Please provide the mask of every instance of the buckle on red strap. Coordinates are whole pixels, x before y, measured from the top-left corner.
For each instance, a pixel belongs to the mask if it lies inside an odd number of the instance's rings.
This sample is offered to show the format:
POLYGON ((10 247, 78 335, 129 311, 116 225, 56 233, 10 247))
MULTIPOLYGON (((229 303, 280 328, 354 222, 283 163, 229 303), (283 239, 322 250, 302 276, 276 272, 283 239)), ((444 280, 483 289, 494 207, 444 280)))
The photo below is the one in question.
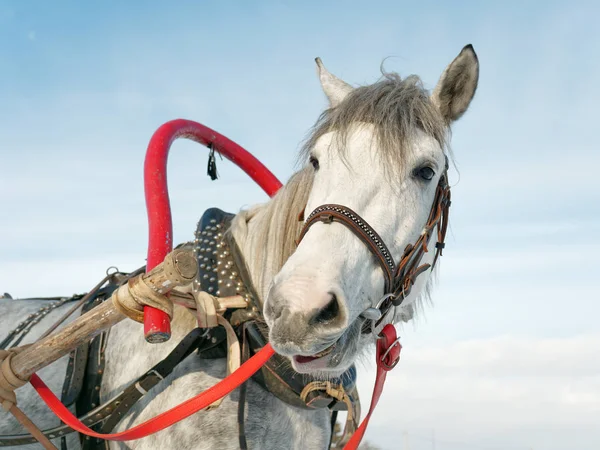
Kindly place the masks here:
POLYGON ((400 341, 400 337, 397 337, 395 327, 388 323, 382 330, 378 337, 377 346, 377 365, 382 369, 386 371, 392 370, 398 363, 400 359, 400 354, 402 347, 400 341))

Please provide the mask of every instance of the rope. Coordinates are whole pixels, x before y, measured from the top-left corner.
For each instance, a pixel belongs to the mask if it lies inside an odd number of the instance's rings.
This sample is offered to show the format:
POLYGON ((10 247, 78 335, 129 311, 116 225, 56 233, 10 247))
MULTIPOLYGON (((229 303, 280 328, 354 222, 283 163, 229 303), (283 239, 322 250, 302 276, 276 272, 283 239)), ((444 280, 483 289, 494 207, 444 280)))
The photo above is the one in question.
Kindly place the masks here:
POLYGON ((152 307, 160 310, 164 312, 171 318, 173 317, 173 305, 170 299, 165 295, 152 288, 142 277, 142 274, 128 281, 128 283, 120 287, 112 296, 113 303, 119 311, 134 321, 144 323, 144 306, 152 307))

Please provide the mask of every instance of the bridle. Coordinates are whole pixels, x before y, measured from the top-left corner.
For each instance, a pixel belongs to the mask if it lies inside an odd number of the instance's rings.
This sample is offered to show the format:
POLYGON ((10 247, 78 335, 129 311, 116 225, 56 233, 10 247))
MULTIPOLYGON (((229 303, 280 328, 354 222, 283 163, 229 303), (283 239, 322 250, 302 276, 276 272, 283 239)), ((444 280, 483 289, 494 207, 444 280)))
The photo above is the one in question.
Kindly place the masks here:
MULTIPOLYGON (((379 235, 362 217, 346 206, 335 204, 325 204, 317 207, 307 218, 298 238, 297 243, 301 241, 313 224, 318 223, 328 224, 335 222, 343 224, 366 245, 369 250, 376 258, 383 271, 384 279, 384 301, 377 305, 379 319, 375 326, 379 324, 392 306, 398 307, 410 293, 417 277, 428 269, 435 267, 438 257, 442 255, 447 228, 451 194, 447 179, 448 163, 446 159, 446 168, 436 188, 436 193, 427 222, 415 244, 410 244, 405 248, 398 264, 396 264, 390 251, 379 235), (435 228, 437 228, 437 234, 436 253, 432 264, 421 264, 421 260, 428 249, 428 245, 435 228)), ((367 333, 372 330, 363 328, 367 333)))

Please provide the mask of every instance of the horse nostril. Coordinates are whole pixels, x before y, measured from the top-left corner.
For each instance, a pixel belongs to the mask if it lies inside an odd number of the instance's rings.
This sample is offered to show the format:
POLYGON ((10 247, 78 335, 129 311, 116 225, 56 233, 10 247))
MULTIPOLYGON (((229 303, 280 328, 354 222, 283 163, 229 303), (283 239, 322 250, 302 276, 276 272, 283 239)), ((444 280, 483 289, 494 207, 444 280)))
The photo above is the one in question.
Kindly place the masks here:
POLYGON ((326 324, 332 321, 338 316, 339 312, 339 305, 337 297, 334 293, 329 293, 331 297, 330 302, 323 308, 312 318, 311 322, 314 324, 326 324))

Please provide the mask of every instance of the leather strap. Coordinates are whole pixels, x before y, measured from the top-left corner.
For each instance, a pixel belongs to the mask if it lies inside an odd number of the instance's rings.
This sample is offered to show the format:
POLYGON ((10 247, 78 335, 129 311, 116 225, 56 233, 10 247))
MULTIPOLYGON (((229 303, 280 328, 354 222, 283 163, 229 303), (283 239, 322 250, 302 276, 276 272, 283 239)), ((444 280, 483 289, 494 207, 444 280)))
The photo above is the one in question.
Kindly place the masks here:
POLYGON ((204 330, 197 328, 189 333, 171 352, 167 357, 149 370, 128 387, 127 389, 112 402, 116 406, 113 413, 111 414, 103 425, 101 431, 103 433, 109 433, 120 421, 141 397, 171 373, 178 364, 189 356, 201 343, 204 339, 203 334, 204 330))
POLYGON ((254 355, 235 372, 212 387, 194 397, 171 409, 143 423, 123 432, 111 434, 96 433, 81 422, 65 407, 55 395, 36 374, 32 375, 30 382, 42 399, 58 417, 70 427, 85 435, 109 440, 122 441, 138 439, 160 431, 176 423, 205 408, 218 399, 230 393, 248 379, 265 364, 274 353, 272 348, 268 343, 264 348, 254 355))
MULTIPOLYGON (((122 393, 87 413, 79 419, 86 426, 91 427, 104 421, 100 433, 109 433, 138 400, 142 397, 144 392, 148 391, 171 373, 177 365, 205 342, 203 331, 197 328, 189 333, 171 352, 168 356, 132 383, 122 393)), ((7 445, 22 445, 36 442, 32 435, 22 434, 14 435, 0 436, 0 447, 7 445)), ((42 432, 47 436, 65 436, 75 430, 64 424, 42 432)))
POLYGON ((8 410, 35 438, 43 447, 46 450, 58 450, 51 442, 27 416, 13 403, 8 410))
POLYGON ((377 373, 370 408, 365 418, 343 450, 356 450, 362 440, 372 414, 381 396, 388 371, 394 368, 399 360, 400 356, 401 346, 396 336, 396 331, 393 325, 387 324, 380 333, 377 343, 376 351, 377 373))
POLYGON ((334 204, 327 204, 318 207, 309 215, 297 241, 298 245, 311 226, 317 222, 330 223, 334 221, 342 224, 348 228, 365 243, 367 247, 376 257, 384 273, 386 291, 390 289, 393 284, 393 277, 396 267, 391 253, 377 232, 364 220, 359 215, 349 208, 342 205, 334 204))
MULTIPOLYGON (((237 418, 238 422, 238 437, 240 450, 248 450, 245 428, 245 407, 247 391, 247 381, 240 385, 238 405, 238 414, 237 418)), ((245 322, 242 326, 242 354, 241 352, 242 364, 250 358, 250 351, 246 335, 246 329, 247 325, 245 322)))

